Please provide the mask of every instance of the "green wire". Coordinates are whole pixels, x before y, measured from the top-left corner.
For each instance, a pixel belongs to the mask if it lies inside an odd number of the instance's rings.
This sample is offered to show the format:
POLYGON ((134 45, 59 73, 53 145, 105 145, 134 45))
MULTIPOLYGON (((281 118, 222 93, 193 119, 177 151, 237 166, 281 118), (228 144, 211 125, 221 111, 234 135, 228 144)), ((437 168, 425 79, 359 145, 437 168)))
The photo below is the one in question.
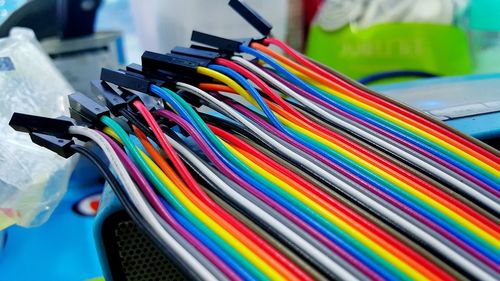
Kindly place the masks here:
MULTIPOLYGON (((475 233, 466 228, 447 215, 434 208, 424 201, 393 183, 359 164, 350 158, 341 154, 337 151, 318 141, 286 125, 290 131, 303 140, 312 144, 332 156, 349 165, 358 172, 367 175, 380 184, 390 188, 393 191, 409 200, 410 200, 434 215, 450 224, 454 227, 459 229, 470 238, 482 245, 487 249, 492 247, 493 245, 486 241, 475 233)), ((259 115, 263 118, 267 119, 256 107, 252 107, 252 111, 259 115)))
POLYGON ((447 215, 432 207, 427 203, 406 191, 400 188, 396 185, 388 180, 383 178, 370 170, 365 168, 359 164, 348 158, 342 155, 336 151, 322 143, 307 136, 291 128, 290 130, 303 139, 314 144, 315 146, 319 147, 324 151, 336 157, 355 168, 359 172, 366 174, 381 184, 389 188, 397 193, 402 196, 412 201, 433 214, 451 224, 455 227, 461 230, 472 239, 485 246, 487 249, 493 246, 489 243, 454 220, 447 215))
POLYGON ((250 175, 264 185, 280 195, 313 218, 349 242, 369 256, 375 261, 378 262, 396 275, 403 279, 408 279, 406 275, 393 265, 354 238, 347 234, 337 226, 310 208, 281 188, 256 172, 244 163, 228 150, 218 138, 208 127, 198 114, 179 96, 174 92, 163 87, 163 90, 173 97, 187 112, 198 126, 218 149, 232 162, 240 168, 246 173, 250 175))
POLYGON ((494 175, 493 175, 476 164, 471 162, 457 154, 426 138, 408 130, 383 118, 363 109, 356 106, 325 91, 320 89, 313 85, 310 85, 317 90, 321 92, 330 99, 345 106, 359 114, 366 116, 384 125, 392 128, 413 139, 416 139, 455 159, 456 160, 480 173, 494 182, 500 183, 500 179, 494 175))
POLYGON ((159 178, 148 165, 133 142, 131 140, 127 133, 123 130, 119 124, 107 116, 102 116, 101 121, 115 132, 124 144, 132 156, 135 161, 153 184, 169 203, 201 230, 243 266, 254 276, 259 280, 268 280, 269 278, 265 275, 245 258, 226 242, 215 233, 206 225, 198 219, 187 209, 184 206, 169 189, 159 178))

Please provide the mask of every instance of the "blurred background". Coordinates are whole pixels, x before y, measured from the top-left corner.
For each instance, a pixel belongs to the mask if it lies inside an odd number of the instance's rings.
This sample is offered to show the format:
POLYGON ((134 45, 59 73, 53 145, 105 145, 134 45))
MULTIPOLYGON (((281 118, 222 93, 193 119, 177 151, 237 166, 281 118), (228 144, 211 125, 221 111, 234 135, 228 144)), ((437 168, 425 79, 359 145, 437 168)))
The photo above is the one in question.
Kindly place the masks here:
MULTIPOLYGON (((317 60, 363 82, 385 83, 425 77, 459 75, 498 72, 500 68, 500 1, 494 0, 253 0, 246 1, 274 25, 273 36, 286 40, 290 45, 317 60)), ((193 29, 228 37, 257 36, 256 32, 227 6, 226 0, 74 0, 70 1, 52 0, 0 0, 0 35, 5 37, 13 26, 26 26, 32 28, 45 49, 54 60, 65 76, 76 89, 85 91, 87 78, 96 78, 95 63, 111 67, 139 61, 141 52, 145 49, 164 53, 177 45, 188 45, 190 33, 193 29), (81 73, 74 73, 75 62, 81 73), (103 54, 102 47, 113 52, 103 54), (86 63, 81 63, 82 56, 86 63)))

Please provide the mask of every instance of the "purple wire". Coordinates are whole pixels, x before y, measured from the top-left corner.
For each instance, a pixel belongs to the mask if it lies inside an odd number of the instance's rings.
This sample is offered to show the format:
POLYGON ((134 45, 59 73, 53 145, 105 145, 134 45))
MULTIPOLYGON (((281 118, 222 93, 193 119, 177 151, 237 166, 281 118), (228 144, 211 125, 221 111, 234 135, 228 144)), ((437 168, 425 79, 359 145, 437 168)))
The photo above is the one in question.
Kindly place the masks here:
POLYGON ((249 118, 273 134, 324 163, 360 185, 374 194, 380 197, 432 229, 456 244, 463 249, 492 268, 496 268, 495 262, 491 260, 463 241, 434 222, 418 213, 399 201, 388 195, 356 176, 340 167, 323 156, 292 139, 268 123, 263 119, 253 112, 240 104, 228 99, 225 102, 237 110, 243 115, 249 118))
POLYGON ((177 124, 191 136, 200 147, 205 154, 223 174, 265 203, 271 207, 325 245, 331 250, 336 253, 362 272, 379 280, 384 279, 371 269, 340 247, 289 211, 279 204, 242 179, 221 161, 201 136, 186 120, 170 111, 166 110, 156 110, 153 114, 157 116, 161 116, 177 124))
POLYGON ((152 188, 142 174, 128 156, 119 145, 108 136, 102 133, 100 134, 109 142, 113 149, 120 159, 129 173, 130 173, 150 203, 160 216, 162 218, 170 225, 183 237, 190 243, 222 272, 231 280, 242 280, 238 275, 217 256, 182 226, 174 218, 163 205, 152 188))
POLYGON ((495 195, 498 196, 500 193, 487 184, 452 164, 419 147, 400 138, 374 125, 348 113, 340 110, 331 104, 311 94, 288 81, 268 69, 263 68, 261 69, 297 93, 330 110, 341 115, 346 118, 369 128, 374 131, 399 143, 415 151, 465 178, 495 195))

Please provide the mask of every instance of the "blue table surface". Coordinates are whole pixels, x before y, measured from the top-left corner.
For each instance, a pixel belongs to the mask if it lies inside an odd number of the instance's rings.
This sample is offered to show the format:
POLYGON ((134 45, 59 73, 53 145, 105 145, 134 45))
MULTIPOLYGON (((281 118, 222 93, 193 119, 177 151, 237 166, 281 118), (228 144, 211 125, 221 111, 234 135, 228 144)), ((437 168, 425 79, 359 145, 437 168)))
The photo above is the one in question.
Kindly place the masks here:
POLYGON ((102 191, 103 183, 96 176, 98 172, 88 161, 82 159, 76 168, 71 179, 66 193, 48 221, 39 227, 29 228, 14 226, 7 229, 6 234, 6 244, 0 252, 0 281, 67 281, 86 280, 101 276, 101 269, 95 247, 93 232, 94 216, 82 216, 73 210, 73 205, 83 198, 102 191))

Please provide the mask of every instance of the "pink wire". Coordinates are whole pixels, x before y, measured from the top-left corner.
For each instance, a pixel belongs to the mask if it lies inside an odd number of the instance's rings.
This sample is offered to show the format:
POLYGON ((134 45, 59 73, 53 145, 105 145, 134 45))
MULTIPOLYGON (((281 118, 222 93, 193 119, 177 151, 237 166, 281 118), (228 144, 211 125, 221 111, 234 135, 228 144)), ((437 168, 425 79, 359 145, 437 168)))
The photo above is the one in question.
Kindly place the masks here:
POLYGON ((308 154, 316 158, 330 167, 338 171, 347 177, 381 198, 408 214, 456 244, 469 253, 495 270, 497 267, 494 261, 491 260, 478 251, 437 224, 406 206, 402 203, 374 187, 370 184, 340 167, 323 156, 310 149, 279 131, 250 110, 240 104, 239 104, 229 99, 225 102, 233 108, 239 111, 245 116, 249 118, 268 131, 308 154))
POLYGON ((354 116, 335 107, 331 104, 322 100, 298 87, 269 70, 262 68, 263 72, 264 71, 294 91, 320 105, 351 120, 352 120, 381 134, 421 154, 452 171, 460 175, 498 197, 500 193, 487 184, 452 164, 419 147, 404 140, 376 126, 354 116))
POLYGON ((183 237, 190 243, 218 268, 224 274, 231 280, 242 280, 233 270, 209 249, 197 239, 181 225, 174 218, 163 205, 152 188, 142 174, 119 145, 108 136, 102 133, 101 134, 109 143, 135 181, 138 185, 149 202, 162 218, 170 225, 183 237))
POLYGON ((224 164, 215 154, 209 146, 196 130, 184 119, 170 111, 164 110, 156 110, 153 114, 157 116, 162 116, 177 124, 189 134, 201 148, 205 154, 225 176, 232 180, 285 217, 300 227, 312 236, 325 245, 331 250, 343 258, 348 262, 373 280, 383 280, 383 278, 350 254, 304 222, 279 204, 262 193, 247 182, 242 179, 224 164))

